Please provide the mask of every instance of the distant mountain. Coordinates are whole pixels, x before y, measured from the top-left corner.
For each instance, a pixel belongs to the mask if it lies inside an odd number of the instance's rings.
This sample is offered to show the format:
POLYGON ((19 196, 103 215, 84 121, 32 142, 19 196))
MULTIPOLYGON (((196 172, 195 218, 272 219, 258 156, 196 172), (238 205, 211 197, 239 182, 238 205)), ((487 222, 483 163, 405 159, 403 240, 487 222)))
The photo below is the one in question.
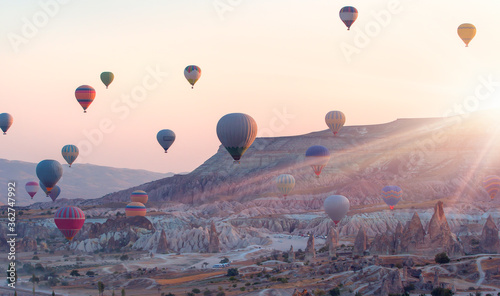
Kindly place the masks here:
MULTIPOLYGON (((484 176, 500 173, 500 121, 498 115, 492 112, 479 112, 474 114, 444 118, 416 119, 401 119, 385 124, 344 127, 336 137, 328 130, 297 136, 269 138, 257 138, 241 160, 241 164, 234 164, 230 156, 223 147, 196 170, 186 175, 178 175, 141 185, 140 189, 148 191, 150 204, 164 205, 168 201, 197 205, 220 201, 235 201, 243 203, 260 198, 279 196, 275 184, 275 178, 282 173, 293 174, 296 180, 296 186, 289 198, 323 198, 331 194, 341 194, 348 197, 352 206, 381 203, 380 192, 385 185, 399 185, 404 191, 403 201, 397 206, 402 206, 407 202, 418 202, 446 198, 471 202, 475 200, 490 201, 482 186, 484 176), (324 145, 331 151, 331 160, 317 179, 310 166, 305 163, 305 152, 310 145, 324 145)), ((109 194, 98 200, 85 200, 83 204, 100 204, 118 201, 126 202, 134 188, 125 190, 109 194)))
MULTIPOLYGON (((169 177, 175 174, 169 173, 164 174, 142 170, 137 170, 107 167, 88 164, 75 164, 70 168, 65 164, 63 165, 64 171, 63 176, 57 185, 62 189, 59 198, 73 199, 77 198, 88 199, 93 199, 101 197, 106 194, 122 190, 148 182, 169 177)), ((25 184, 29 181, 34 181, 39 182, 35 171, 37 163, 33 163, 0 159, 0 184, 6 184, 10 181, 16 181, 17 194, 16 199, 18 205, 26 205, 36 202, 51 201, 40 188, 39 191, 32 200, 25 189, 25 184)), ((0 191, 0 200, 7 201, 7 189, 0 191)))

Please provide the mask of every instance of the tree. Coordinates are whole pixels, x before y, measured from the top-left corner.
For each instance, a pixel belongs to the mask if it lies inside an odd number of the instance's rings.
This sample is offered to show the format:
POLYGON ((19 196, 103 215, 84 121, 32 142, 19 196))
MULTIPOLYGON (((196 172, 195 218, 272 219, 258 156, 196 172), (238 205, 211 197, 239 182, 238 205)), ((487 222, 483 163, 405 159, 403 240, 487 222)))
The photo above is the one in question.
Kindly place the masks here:
POLYGON ((121 296, 126 296, 126 293, 124 288, 122 288, 121 292, 121 296))
POLYGON ((239 274, 239 272, 237 268, 229 268, 227 271, 226 277, 227 276, 238 276, 239 274))
POLYGON ((453 292, 451 290, 443 288, 437 287, 439 288, 435 288, 431 291, 431 295, 434 296, 449 296, 453 295, 453 292))
POLYGON ((225 263, 229 263, 230 261, 227 257, 223 257, 223 258, 220 262, 221 264, 225 263))
POLYGON ((120 259, 121 261, 125 261, 129 259, 129 256, 125 254, 121 256, 120 259))
POLYGON ((90 271, 90 270, 86 272, 86 275, 89 276, 95 276, 95 272, 94 271, 90 271))
POLYGON ((98 286, 99 295, 103 295, 104 290, 105 286, 101 281, 98 281, 97 287, 98 286))
POLYGON ((332 296, 338 296, 342 295, 340 293, 340 289, 338 287, 334 287, 336 288, 330 290, 329 293, 332 296))
POLYGON ((72 270, 70 273, 71 276, 80 276, 79 271, 75 269, 76 270, 72 270))
POLYGON ((38 277, 35 276, 35 274, 32 274, 32 278, 30 280, 33 284, 33 295, 37 295, 35 293, 35 284, 39 282, 40 281, 38 277))
POLYGON ((53 289, 52 294, 52 296, 55 296, 55 293, 53 289))
POLYGON ((450 261, 449 257, 447 256, 446 252, 442 252, 435 255, 435 262, 440 264, 449 263, 450 261))
POLYGON ((199 294, 201 292, 198 288, 194 288, 193 290, 192 288, 192 293, 197 294, 199 294))

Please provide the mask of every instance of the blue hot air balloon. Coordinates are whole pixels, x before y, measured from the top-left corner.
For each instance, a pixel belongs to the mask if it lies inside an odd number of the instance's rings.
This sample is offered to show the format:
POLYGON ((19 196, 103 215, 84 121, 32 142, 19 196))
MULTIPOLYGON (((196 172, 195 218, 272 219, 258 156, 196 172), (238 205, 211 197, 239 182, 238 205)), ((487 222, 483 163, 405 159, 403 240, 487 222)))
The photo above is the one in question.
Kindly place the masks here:
POLYGON ((175 133, 171 130, 167 129, 162 129, 164 130, 160 130, 157 134, 157 140, 164 150, 166 154, 169 148, 173 143, 174 142, 176 137, 175 133))
POLYGON ((401 188, 397 186, 385 186, 382 190, 382 197, 384 201, 387 205, 389 205, 390 209, 393 210, 394 206, 401 200, 403 192, 401 188))
POLYGON ((239 163, 240 159, 252 144, 256 137, 257 133, 257 125, 255 121, 251 116, 241 113, 232 113, 224 116, 218 122, 216 130, 219 140, 233 158, 235 163, 239 163))
POLYGON ((45 186, 49 195, 53 188, 62 176, 63 170, 62 166, 58 161, 54 160, 44 160, 39 162, 36 168, 36 173, 40 181, 40 185, 45 186))
POLYGON ((4 135, 6 135, 7 130, 10 128, 13 122, 13 117, 8 113, 1 113, 0 116, 0 128, 3 132, 4 135))
POLYGON ((306 161, 313 169, 315 173, 318 178, 321 173, 322 169, 326 166, 330 158, 330 154, 329 150, 325 147, 320 145, 316 145, 308 148, 306 152, 306 161))

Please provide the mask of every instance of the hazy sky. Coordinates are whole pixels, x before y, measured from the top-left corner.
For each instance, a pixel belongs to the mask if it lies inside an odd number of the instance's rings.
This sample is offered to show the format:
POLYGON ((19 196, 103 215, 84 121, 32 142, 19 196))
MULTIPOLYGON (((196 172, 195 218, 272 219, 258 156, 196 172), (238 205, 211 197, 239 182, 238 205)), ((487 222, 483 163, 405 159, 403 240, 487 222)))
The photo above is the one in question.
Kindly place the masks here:
POLYGON ((341 110, 347 115, 346 125, 378 124, 405 117, 434 117, 498 106, 500 82, 500 60, 497 55, 500 42, 499 1, 374 0, 370 1, 214 0, 167 1, 163 0, 10 1, 0 0, 0 79, 2 86, 0 94, 0 113, 7 112, 14 116, 14 123, 6 136, 0 136, 0 158, 35 162, 48 158, 63 161, 60 152, 63 145, 72 144, 78 145, 82 153, 76 162, 166 172, 191 171, 216 152, 220 143, 215 132, 217 121, 226 113, 239 112, 251 115, 257 122, 261 136, 298 135, 325 129, 324 115, 330 110, 341 110), (92 85, 98 92, 86 115, 74 97, 75 89, 82 84, 92 85), (479 30, 467 49, 457 35, 457 26, 468 21, 479 30), (339 18, 339 9, 347 5, 355 6, 360 13, 349 32, 339 18), (167 155, 156 140, 156 132, 169 128, 178 136, 167 155), (193 91, 183 75, 184 67, 191 64, 201 66, 202 75, 193 91), (107 91, 98 76, 104 71, 114 72, 115 80, 107 91))

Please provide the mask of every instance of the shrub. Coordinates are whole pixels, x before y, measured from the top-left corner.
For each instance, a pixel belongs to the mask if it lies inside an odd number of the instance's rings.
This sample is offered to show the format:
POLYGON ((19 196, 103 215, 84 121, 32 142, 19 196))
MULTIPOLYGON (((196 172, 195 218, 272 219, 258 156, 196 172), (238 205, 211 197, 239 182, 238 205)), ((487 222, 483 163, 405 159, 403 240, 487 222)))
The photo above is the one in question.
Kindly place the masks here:
POLYGON ((198 288, 194 288, 193 290, 192 288, 192 293, 197 294, 199 294, 201 292, 198 288))
POLYGON ((227 271, 227 276, 238 276, 239 274, 239 272, 237 268, 229 268, 227 271))
POLYGON ((435 262, 439 264, 449 263, 451 261, 445 252, 443 252, 435 255, 435 262))
POLYGON ((340 290, 337 286, 336 288, 330 290, 329 293, 332 296, 338 296, 342 295, 340 294, 340 290))
POLYGON ((437 287, 439 288, 435 288, 431 291, 431 295, 434 296, 449 296, 453 295, 453 292, 451 290, 443 288, 437 287))

